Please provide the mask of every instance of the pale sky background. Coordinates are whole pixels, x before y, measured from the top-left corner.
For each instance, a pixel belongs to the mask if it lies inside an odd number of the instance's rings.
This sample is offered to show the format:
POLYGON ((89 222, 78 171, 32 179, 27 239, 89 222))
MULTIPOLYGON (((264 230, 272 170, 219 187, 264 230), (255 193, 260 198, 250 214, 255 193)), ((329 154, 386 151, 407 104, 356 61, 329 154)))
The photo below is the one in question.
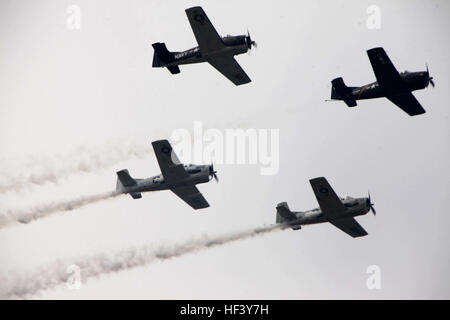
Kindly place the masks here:
MULTIPOLYGON (((84 146, 95 148, 122 139, 150 146, 153 140, 169 138, 174 128, 192 129, 194 120, 202 120, 205 128, 233 128, 280 129, 280 170, 276 176, 260 176, 258 165, 216 165, 221 182, 198 185, 212 207, 196 212, 170 192, 146 193, 141 200, 121 197, 46 218, 27 225, 18 225, 0 230, 0 276, 12 271, 26 272, 57 259, 114 251, 141 244, 178 243, 203 234, 212 235, 275 223, 275 204, 287 200, 292 210, 307 210, 318 206, 308 180, 318 176, 326 176, 338 194, 365 197, 369 188, 378 214, 356 218, 370 235, 355 240, 329 224, 309 226, 297 231, 288 230, 238 242, 86 281, 79 290, 68 290, 65 284, 39 293, 32 298, 64 299, 101 298, 172 299, 347 299, 450 298, 450 216, 448 206, 450 189, 449 80, 450 69, 449 56, 450 2, 446 1, 170 1, 0 1, 0 142, 1 172, 26 172, 21 163, 30 157, 48 157, 84 146), (181 66, 181 74, 173 76, 165 69, 152 69, 153 42, 165 42, 170 50, 180 51, 197 45, 183 10, 201 4, 220 35, 245 33, 248 27, 259 48, 236 58, 253 81, 238 88, 207 64, 181 66), (423 71, 427 62, 437 86, 413 93, 428 112, 412 118, 384 98, 362 102, 352 110, 340 102, 328 102, 332 79, 341 75, 349 87, 376 81, 365 50, 382 45, 398 70, 423 71), (366 289, 366 268, 375 264, 381 268, 381 290, 366 289), (81 30, 66 29, 67 7, 73 3, 81 8, 81 30), (374 4, 381 8, 381 30, 368 30, 366 7, 374 4)), ((96 173, 75 175, 60 183, 0 194, 1 210, 115 189, 116 171, 127 167, 135 178, 160 173, 155 157, 150 155, 105 168, 96 173)))

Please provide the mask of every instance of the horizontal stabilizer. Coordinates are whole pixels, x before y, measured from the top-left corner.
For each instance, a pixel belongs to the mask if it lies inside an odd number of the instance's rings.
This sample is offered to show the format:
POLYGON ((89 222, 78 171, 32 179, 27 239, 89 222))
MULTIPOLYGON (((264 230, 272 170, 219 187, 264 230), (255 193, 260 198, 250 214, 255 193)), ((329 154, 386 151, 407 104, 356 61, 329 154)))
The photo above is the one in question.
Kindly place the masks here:
POLYGON ((168 66, 167 68, 171 73, 172 74, 176 74, 180 73, 180 69, 179 66, 168 66))
POLYGON ((130 193, 131 197, 134 199, 138 199, 142 198, 142 194, 140 193, 130 193))
POLYGON ((344 99, 344 101, 347 105, 349 107, 353 107, 357 106, 357 104, 356 100, 352 99, 344 99))

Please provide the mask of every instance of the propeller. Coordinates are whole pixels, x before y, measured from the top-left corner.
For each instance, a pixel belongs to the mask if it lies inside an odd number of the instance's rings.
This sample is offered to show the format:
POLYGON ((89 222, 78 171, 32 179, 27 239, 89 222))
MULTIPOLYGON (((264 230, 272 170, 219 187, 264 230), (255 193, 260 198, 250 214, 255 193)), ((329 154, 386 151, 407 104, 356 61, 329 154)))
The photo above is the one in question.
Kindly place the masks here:
POLYGON ((374 204, 371 202, 370 191, 368 193, 367 204, 374 215, 376 215, 376 211, 374 207, 374 204))
POLYGON ((247 28, 247 33, 246 42, 249 50, 250 48, 251 50, 252 46, 256 48, 257 48, 257 43, 251 39, 251 37, 248 29, 247 28))
POLYGON ((431 84, 434 89, 435 85, 435 84, 433 80, 433 79, 434 78, 429 76, 429 71, 427 63, 426 66, 427 72, 426 70, 427 74, 427 77, 430 84, 431 82, 431 84))
POLYGON ((209 175, 213 177, 214 178, 216 182, 220 182, 219 181, 218 177, 216 173, 218 172, 216 171, 214 171, 214 167, 212 162, 209 168, 209 175))

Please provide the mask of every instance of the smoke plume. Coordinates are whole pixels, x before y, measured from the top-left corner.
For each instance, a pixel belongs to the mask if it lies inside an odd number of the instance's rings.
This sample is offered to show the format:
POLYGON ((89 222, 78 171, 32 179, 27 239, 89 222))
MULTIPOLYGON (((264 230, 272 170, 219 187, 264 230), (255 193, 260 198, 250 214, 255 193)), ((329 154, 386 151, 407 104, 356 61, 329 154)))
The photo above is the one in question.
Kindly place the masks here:
POLYGON ((114 253, 93 255, 64 261, 60 260, 44 267, 31 275, 10 277, 1 282, 5 284, 0 291, 0 297, 9 298, 26 298, 41 291, 63 284, 69 284, 71 280, 71 275, 68 268, 75 266, 80 271, 79 275, 82 282, 90 278, 126 270, 149 264, 157 260, 165 260, 228 243, 241 240, 279 230, 284 229, 284 226, 277 225, 268 227, 247 230, 214 237, 205 236, 178 244, 173 245, 133 247, 120 251, 114 253))
POLYGON ((83 206, 112 198, 121 194, 114 191, 84 196, 73 199, 32 206, 26 209, 9 209, 5 212, 0 214, 0 229, 15 223, 29 223, 56 213, 73 210, 83 206))
POLYGON ((58 183, 72 175, 80 173, 100 172, 109 167, 132 158, 136 158, 143 157, 153 152, 152 148, 148 145, 142 145, 132 144, 120 141, 112 143, 108 143, 102 146, 92 147, 80 146, 68 153, 42 157, 30 156, 21 160, 6 159, 0 159, 0 193, 3 193, 12 191, 16 192, 33 185, 43 185, 47 183, 58 183))

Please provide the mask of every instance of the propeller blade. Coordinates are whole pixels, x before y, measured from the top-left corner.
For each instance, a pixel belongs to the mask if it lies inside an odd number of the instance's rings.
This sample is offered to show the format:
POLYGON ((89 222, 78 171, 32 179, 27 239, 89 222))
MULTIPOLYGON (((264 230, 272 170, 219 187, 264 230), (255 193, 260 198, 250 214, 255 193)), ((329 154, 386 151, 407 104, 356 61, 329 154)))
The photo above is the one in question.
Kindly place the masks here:
POLYGON ((216 173, 218 172, 214 170, 214 166, 212 162, 209 168, 209 173, 210 177, 212 176, 215 180, 217 182, 219 181, 218 177, 216 173))
POLYGON ((430 79, 429 77, 429 81, 434 89, 435 85, 435 84, 433 80, 433 77, 431 77, 430 79))
POLYGON ((368 196, 367 201, 370 209, 374 215, 376 215, 376 211, 374 207, 374 205, 371 201, 370 190, 368 192, 368 196))
POLYGON ((429 82, 432 86, 434 89, 435 85, 435 84, 433 80, 433 77, 430 77, 429 72, 428 64, 426 64, 426 69, 427 77, 429 82))
POLYGON ((251 49, 253 45, 256 49, 257 45, 256 42, 251 39, 251 36, 249 32, 249 30, 247 27, 247 36, 246 40, 248 48, 251 49))

